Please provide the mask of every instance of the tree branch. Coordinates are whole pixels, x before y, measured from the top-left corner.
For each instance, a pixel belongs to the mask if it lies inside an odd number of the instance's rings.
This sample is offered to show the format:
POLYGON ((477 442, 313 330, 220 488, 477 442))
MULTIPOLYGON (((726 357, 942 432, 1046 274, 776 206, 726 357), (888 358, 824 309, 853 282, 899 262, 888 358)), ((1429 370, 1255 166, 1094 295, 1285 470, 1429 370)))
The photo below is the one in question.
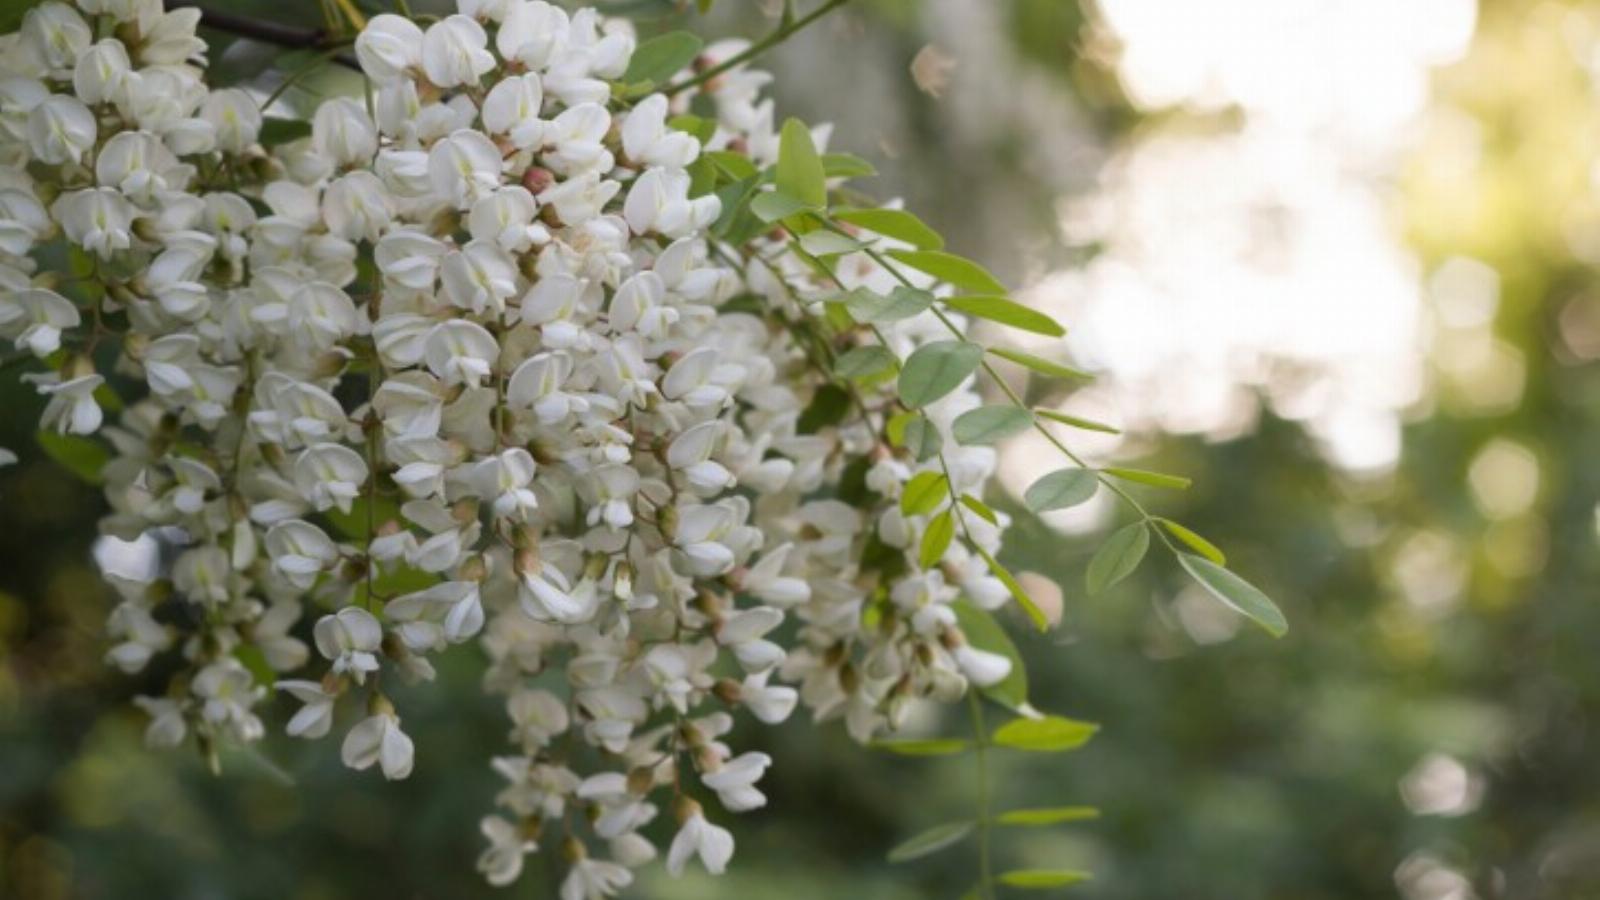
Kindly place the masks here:
MULTIPOLYGON (((202 4, 193 0, 165 0, 167 10, 190 7, 200 9, 202 26, 275 46, 297 49, 329 50, 348 45, 351 37, 322 28, 311 28, 284 24, 279 22, 244 16, 202 4)), ((350 55, 340 55, 333 58, 333 62, 359 70, 359 63, 350 55)))

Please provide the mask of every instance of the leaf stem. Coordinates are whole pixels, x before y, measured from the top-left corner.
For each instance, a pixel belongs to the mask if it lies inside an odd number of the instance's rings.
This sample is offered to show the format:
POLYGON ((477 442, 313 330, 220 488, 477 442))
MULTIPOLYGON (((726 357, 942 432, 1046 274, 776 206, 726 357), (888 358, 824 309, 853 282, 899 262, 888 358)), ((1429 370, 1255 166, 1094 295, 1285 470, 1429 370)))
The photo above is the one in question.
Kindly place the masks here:
POLYGON ((837 8, 846 4, 851 0, 829 0, 807 15, 797 18, 786 17, 779 27, 743 51, 701 73, 664 88, 662 92, 669 97, 683 91, 703 84, 759 56, 837 8))

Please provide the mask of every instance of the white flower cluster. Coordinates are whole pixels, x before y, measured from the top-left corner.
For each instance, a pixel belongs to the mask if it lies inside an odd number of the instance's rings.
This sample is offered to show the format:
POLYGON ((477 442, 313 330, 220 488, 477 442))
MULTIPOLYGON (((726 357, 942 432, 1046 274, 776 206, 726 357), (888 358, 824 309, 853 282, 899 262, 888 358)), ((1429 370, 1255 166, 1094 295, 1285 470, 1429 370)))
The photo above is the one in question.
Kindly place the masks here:
MULTIPOLYGON (((738 711, 777 724, 803 702, 818 722, 841 718, 860 741, 897 725, 916 698, 953 699, 1009 673, 1007 658, 968 646, 951 604, 960 596, 989 609, 1008 599, 973 547, 996 552, 1005 520, 976 517, 936 567, 919 567, 916 550, 928 517, 901 513, 901 488, 923 468, 883 438, 894 400, 883 388, 857 390, 850 414, 813 428, 806 415, 831 378, 809 355, 825 300, 862 284, 890 290, 889 276, 861 253, 843 257, 833 279, 784 254, 781 231, 735 245, 713 236, 724 204, 690 175, 703 151, 739 154, 765 169, 779 152, 763 73, 736 67, 691 93, 614 97, 636 43, 627 25, 535 0, 461 0, 459 13, 423 26, 393 14, 374 17, 354 44, 371 96, 323 101, 306 137, 264 149, 258 93, 207 89, 196 10, 163 11, 161 0, 85 0, 36 6, 0 49, 0 334, 45 363, 43 429, 107 440, 105 532, 127 539, 154 532, 174 553, 154 582, 118 580, 109 661, 132 674, 161 656, 174 673, 165 696, 144 698, 151 744, 176 745, 193 735, 203 751, 263 736, 259 712, 272 687, 299 702, 286 731, 310 739, 341 729, 344 763, 398 780, 413 771, 414 748, 387 689, 394 679, 429 681, 432 654, 475 640, 490 657, 485 689, 504 696, 512 749, 491 762, 505 780, 480 864, 491 883, 513 882, 526 855, 553 841, 568 863, 565 900, 616 894, 657 851, 646 833, 665 794, 677 821, 665 865, 723 871, 734 841, 691 794, 736 814, 765 804, 757 785, 772 759, 724 743, 738 711), (668 124, 698 93, 714 113, 714 133, 698 137, 668 124), (105 425, 112 376, 143 394, 105 425)), ((953 495, 981 493, 994 468, 993 450, 951 443, 944 456, 953 495)), ((943 327, 927 313, 880 328, 902 358, 943 327)), ((979 401, 967 386, 924 410, 940 431, 979 401)), ((742 49, 725 43, 705 50, 705 66, 742 49)))

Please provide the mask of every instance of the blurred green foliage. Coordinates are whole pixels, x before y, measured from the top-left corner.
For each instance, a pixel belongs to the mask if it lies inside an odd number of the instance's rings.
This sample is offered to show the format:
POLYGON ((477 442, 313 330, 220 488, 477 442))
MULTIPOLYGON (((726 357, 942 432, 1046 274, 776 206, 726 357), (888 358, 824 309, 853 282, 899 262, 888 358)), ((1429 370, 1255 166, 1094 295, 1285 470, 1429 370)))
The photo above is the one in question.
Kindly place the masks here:
MULTIPOLYGON (((1103 809, 1101 820, 1005 834, 1008 865, 1094 869, 1095 881, 1069 889, 1077 897, 1326 900, 1394 895, 1397 867, 1421 850, 1467 873, 1484 899, 1600 897, 1600 611, 1594 505, 1600 489, 1600 369, 1579 325, 1600 320, 1593 265, 1575 252, 1574 224, 1597 219, 1586 188, 1600 126, 1587 76, 1559 45, 1579 4, 1488 3, 1471 58, 1441 77, 1441 96, 1483 129, 1482 158, 1465 184, 1421 163, 1406 183, 1405 221, 1429 265, 1469 252, 1500 271, 1503 297, 1495 334, 1521 352, 1527 379, 1516 407, 1484 416, 1444 378, 1432 414, 1408 427, 1401 468, 1380 484, 1353 484, 1329 469, 1297 426, 1267 418, 1253 434, 1218 445, 1179 439, 1158 444, 1153 464, 1194 477, 1191 492, 1162 496, 1156 508, 1207 535, 1282 604, 1294 627, 1281 643, 1247 630, 1223 643, 1199 647, 1175 618, 1173 598, 1185 581, 1172 565, 1149 565, 1100 598, 1079 588, 1094 541, 1062 538, 1006 498, 990 498, 1019 519, 1004 562, 1049 576, 1065 587, 1065 622, 1045 637, 1013 621, 1039 708, 1103 724, 1098 738, 1072 757, 999 755, 996 808, 1086 803, 1103 809), (1466 481, 1471 460, 1489 440, 1507 435, 1536 449, 1544 486, 1532 511, 1492 522, 1475 508, 1466 481), (1425 616, 1405 601, 1394 565, 1417 536, 1443 542, 1468 563, 1462 604, 1442 616, 1425 616), (1450 754, 1487 778, 1481 807, 1461 817, 1413 815, 1397 787, 1408 771, 1434 752, 1450 754)), ((0 445, 18 449, 22 463, 0 471, 0 896, 20 898, 276 898, 553 896, 552 876, 534 864, 519 886, 497 893, 474 873, 478 822, 498 784, 482 761, 503 746, 502 713, 472 689, 480 664, 468 650, 448 656, 440 689, 399 696, 419 749, 416 776, 398 785, 343 770, 333 745, 269 738, 258 757, 228 756, 220 779, 187 756, 145 752, 129 697, 158 686, 161 677, 122 678, 100 662, 107 594, 88 564, 99 496, 55 467, 31 441, 40 401, 8 380, 0 390, 0 445)), ((745 737, 778 758, 766 782, 770 806, 738 821, 739 855, 725 879, 651 877, 636 895, 661 898, 954 897, 968 883, 972 862, 963 850, 892 868, 883 853, 922 827, 969 815, 974 775, 962 759, 910 759, 860 750, 838 731, 794 723, 745 737)), ((979 147, 948 142, 933 101, 904 76, 932 5, 876 0, 830 24, 794 53, 837 52, 852 73, 868 49, 893 63, 894 153, 845 133, 840 148, 866 154, 950 242, 1018 282, 1032 229, 1049 229, 1052 198, 1018 157, 1026 136, 999 133, 979 147)), ((1139 123, 1102 66, 1081 56, 1085 10, 1065 0, 1004 0, 1012 53, 1055 78, 1063 101, 1088 108, 1086 144, 1110 139, 1139 123)), ((756 34, 758 16, 723 2, 707 29, 756 34)), ((824 99, 779 81, 779 102, 825 120, 824 99)), ((316 3, 227 5, 314 24, 316 3)), ((963 734, 960 710, 925 731, 963 734)), ((22 8, 5 0, 0 21, 22 8)))

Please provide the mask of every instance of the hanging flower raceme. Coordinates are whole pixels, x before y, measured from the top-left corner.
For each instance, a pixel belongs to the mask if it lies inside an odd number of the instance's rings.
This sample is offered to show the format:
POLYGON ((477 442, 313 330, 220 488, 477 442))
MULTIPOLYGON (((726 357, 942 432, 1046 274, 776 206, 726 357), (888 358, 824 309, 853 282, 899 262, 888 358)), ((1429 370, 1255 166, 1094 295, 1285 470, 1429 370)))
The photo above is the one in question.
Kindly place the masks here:
POLYGON ((831 188, 865 164, 816 149, 827 134, 792 121, 775 131, 762 75, 739 66, 696 78, 741 48, 669 41, 637 55, 628 24, 534 0, 471 2, 424 26, 397 15, 374 15, 353 45, 374 96, 322 100, 303 139, 264 144, 273 123, 250 90, 207 88, 193 10, 164 11, 156 0, 37 5, 1 44, 0 336, 48 369, 28 376, 47 399, 41 429, 108 443, 106 533, 180 543, 150 583, 118 582, 109 661, 133 672, 161 653, 183 660, 165 696, 140 698, 156 745, 194 740, 215 761, 218 745, 259 739, 270 697, 281 697, 291 736, 339 736, 344 763, 400 780, 429 757, 408 735, 394 684, 433 679, 432 656, 474 642, 489 659, 485 689, 504 695, 511 743, 491 764, 509 782, 481 826, 489 844, 478 864, 496 885, 516 880, 527 853, 558 852, 568 865, 563 898, 611 896, 653 857, 721 873, 735 849, 721 818, 766 804, 758 783, 774 759, 724 742, 737 714, 777 724, 801 705, 865 742, 899 725, 915 699, 949 700, 1005 682, 1015 659, 985 611, 1016 602, 1038 614, 994 558, 1008 521, 980 500, 995 466, 992 440, 1032 420, 1024 408, 976 430, 978 347, 961 337, 966 320, 951 292, 998 293, 982 267, 938 251, 937 235, 902 210, 831 210, 831 188), (51 240, 71 258, 71 276, 42 271, 34 258, 51 240))

